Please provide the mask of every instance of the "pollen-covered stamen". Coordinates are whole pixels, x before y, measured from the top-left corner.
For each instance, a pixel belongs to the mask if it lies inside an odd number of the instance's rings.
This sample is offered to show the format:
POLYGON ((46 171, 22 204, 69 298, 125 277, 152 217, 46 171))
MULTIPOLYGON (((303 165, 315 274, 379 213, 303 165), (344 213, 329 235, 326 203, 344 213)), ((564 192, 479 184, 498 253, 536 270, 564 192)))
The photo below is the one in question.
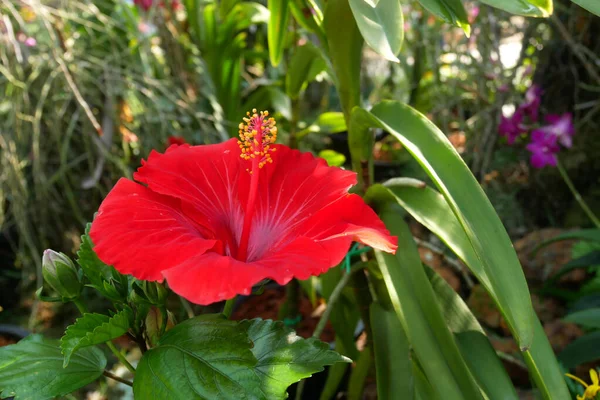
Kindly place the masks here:
MULTIPOLYGON (((239 124, 239 137, 238 144, 241 150, 241 158, 245 160, 254 160, 258 161, 258 168, 262 168, 265 164, 273 162, 270 154, 277 149, 270 147, 276 141, 277 133, 276 121, 269 115, 268 111, 262 111, 258 112, 254 108, 251 113, 247 111, 247 116, 243 118, 244 122, 239 124)), ((254 172, 249 169, 250 173, 254 172)))

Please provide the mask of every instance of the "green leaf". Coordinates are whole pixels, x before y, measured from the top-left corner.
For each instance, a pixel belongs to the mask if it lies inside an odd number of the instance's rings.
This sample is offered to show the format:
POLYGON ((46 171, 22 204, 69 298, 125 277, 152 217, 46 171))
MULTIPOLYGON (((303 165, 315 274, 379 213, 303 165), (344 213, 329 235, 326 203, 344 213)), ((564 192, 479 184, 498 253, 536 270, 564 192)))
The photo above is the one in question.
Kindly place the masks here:
MULTIPOLYGON (((471 244, 462 227, 445 199, 440 193, 428 186, 406 185, 403 178, 394 178, 383 184, 390 192, 398 203, 405 209, 419 222, 437 235, 469 268, 490 293, 494 293, 494 287, 490 282, 481 262, 475 253, 471 244)), ((375 193, 378 187, 374 186, 371 192, 375 193)), ((365 199, 369 200, 369 192, 365 199)))
POLYGON ((345 132, 347 128, 343 113, 339 112, 326 112, 319 115, 317 119, 309 126, 297 134, 297 138, 300 139, 310 133, 320 133, 327 134, 345 132))
POLYGON ((558 357, 562 364, 566 369, 570 369, 584 363, 595 361, 600 359, 600 346, 597 345, 600 341, 600 331, 596 331, 585 335, 578 338, 565 347, 565 348, 558 356, 558 357))
MULTIPOLYGON (((523 271, 509 237, 493 207, 477 181, 445 135, 432 123, 427 118, 410 107, 398 102, 386 101, 378 104, 369 112, 359 108, 354 108, 350 130, 366 131, 369 126, 381 128, 389 132, 400 141, 410 154, 415 158, 438 187, 456 218, 462 227, 478 258, 492 286, 500 307, 507 320, 520 347, 527 349, 532 343, 534 313, 523 271)), ((361 137, 367 134, 352 133, 361 137)))
POLYGON ((240 322, 240 327, 246 329, 249 337, 253 342, 252 352, 258 361, 255 369, 262 382, 262 387, 267 399, 283 399, 287 397, 286 389, 292 384, 323 370, 324 366, 342 362, 351 362, 351 360, 329 349, 328 345, 314 338, 304 339, 300 337, 292 330, 279 321, 254 319, 240 322))
POLYGON ((600 329, 600 308, 591 308, 572 313, 567 315, 562 321, 578 324, 587 328, 591 328, 600 329))
POLYGON ((129 329, 132 317, 132 312, 126 308, 111 317, 102 314, 92 313, 87 313, 76 320, 75 324, 71 325, 66 329, 65 334, 61 339, 61 350, 64 357, 64 367, 68 365, 73 354, 78 350, 82 348, 106 342, 119 337, 126 333, 129 329))
POLYGON ((77 253, 77 262, 90 282, 90 286, 93 287, 106 297, 113 300, 118 300, 126 296, 126 292, 128 285, 128 278, 118 272, 111 266, 107 265, 99 259, 93 249, 94 245, 89 235, 92 223, 88 223, 84 234, 81 238, 81 245, 77 253))
MULTIPOLYGON (((329 400, 333 398, 337 395, 340 384, 345 375, 347 370, 349 366, 347 363, 338 363, 333 365, 329 368, 327 378, 324 385, 320 396, 320 400, 329 400)), ((343 346, 340 341, 336 337, 335 344, 335 348, 339 353, 344 354, 345 352, 343 346)))
POLYGON ((289 65, 286 77, 286 92, 291 99, 296 99, 309 82, 315 79, 317 75, 326 69, 326 64, 320 53, 312 44, 308 43, 304 45, 296 48, 289 65))
POLYGON ((553 12, 553 4, 552 0, 481 0, 481 2, 489 5, 509 12, 515 14, 533 17, 549 17, 553 12))
MULTIPOLYGON (((419 185, 407 185, 403 180, 393 179, 386 183, 387 188, 381 185, 375 185, 370 188, 365 198, 368 201, 376 201, 375 197, 384 198, 388 195, 387 201, 396 200, 419 221, 439 237, 462 259, 481 281, 484 285, 488 285, 490 281, 482 267, 479 258, 475 253, 464 230, 460 229, 458 220, 449 206, 438 193, 431 189, 426 189, 419 185)), ((566 395, 567 389, 553 351, 543 330, 536 317, 533 322, 533 344, 529 350, 523 354, 534 380, 546 398, 554 398, 561 399, 566 395)), ((506 310, 500 304, 499 300, 495 293, 495 285, 487 289, 501 310, 506 310)))
POLYGON ((254 2, 242 2, 235 5, 227 17, 228 19, 232 18, 236 20, 236 30, 243 30, 254 24, 268 23, 270 15, 269 10, 261 4, 254 2))
POLYGON ((515 389, 503 366, 480 324, 459 295, 452 289, 448 283, 433 270, 427 267, 426 272, 429 278, 449 329, 454 333, 462 355, 465 359, 470 370, 474 375, 480 387, 489 399, 518 399, 515 389))
POLYGON ((327 149, 328 150, 323 150, 319 152, 318 156, 326 160, 328 165, 330 166, 334 166, 339 167, 345 164, 346 158, 344 155, 333 150, 327 149))
POLYGON ((283 91, 276 87, 272 86, 260 86, 249 96, 242 107, 242 109, 248 111, 254 108, 261 110, 271 109, 280 114, 286 119, 290 120, 292 115, 291 108, 291 100, 283 91))
POLYGON ((566 264, 561 267, 559 271, 552 275, 550 279, 545 282, 545 285, 550 285, 566 274, 575 269, 591 267, 598 267, 600 264, 600 251, 597 250, 570 261, 566 264))
MULTIPOLYGON (((470 26, 468 22, 467 14, 460 0, 418 0, 421 5, 433 14, 444 21, 459 27, 464 31, 468 37, 470 34, 470 26)), ((501 1, 506 1, 504 0, 498 0, 501 1)), ((513 1, 511 0, 505 0, 508 1, 513 1)))
POLYGON ((596 0, 571 0, 571 1, 592 13, 596 15, 596 16, 600 16, 600 3, 596 0))
POLYGON ((317 305, 317 293, 318 279, 315 275, 305 280, 298 280, 301 287, 309 299, 314 309, 317 305))
POLYGON ((559 241, 570 240, 579 240, 593 242, 600 244, 600 229, 585 229, 583 230, 579 230, 567 232, 558 235, 541 243, 534 249, 533 254, 534 254, 542 248, 559 241))
POLYGON ((268 8, 270 12, 270 17, 268 25, 268 41, 270 61, 273 66, 278 66, 282 58, 287 31, 289 16, 289 7, 288 0, 268 0, 268 8))
POLYGON ((101 376, 106 365, 106 359, 101 351, 96 348, 84 349, 72 357, 70 364, 67 368, 63 368, 63 358, 57 341, 46 339, 39 335, 30 335, 18 343, 0 348, 0 398, 14 396, 15 400, 43 400, 50 399, 70 393, 92 382, 101 376))
POLYGON ((426 376, 435 381, 433 388, 439 398, 450 399, 482 399, 481 393, 460 352, 452 334, 446 324, 430 283, 422 266, 419 254, 410 232, 400 213, 391 204, 379 214, 393 236, 398 236, 398 245, 401 250, 394 255, 375 250, 376 258, 385 281, 394 310, 400 320, 416 356, 424 370, 426 376))
POLYGON ((346 121, 350 121, 351 108, 360 105, 360 74, 363 39, 357 26, 347 0, 328 0, 326 4, 323 26, 328 42, 329 54, 335 75, 334 79, 346 121), (340 29, 340 22, 343 22, 343 29, 340 29))
POLYGON ((349 379, 347 399, 350 400, 361 400, 363 397, 364 388, 372 363, 372 356, 370 348, 367 345, 361 353, 354 367, 351 371, 349 379))
POLYGON ((296 21, 305 29, 316 34, 322 43, 326 43, 327 41, 322 27, 323 17, 322 11, 315 2, 314 0, 291 0, 289 4, 290 6, 290 10, 296 21))
POLYGON ((412 364, 410 358, 410 346, 402 325, 395 312, 386 310, 379 303, 373 302, 370 308, 371 326, 373 334, 373 341, 376 370, 377 390, 378 399, 382 400, 403 398, 404 399, 413 399, 414 393, 414 385, 412 373, 412 364))
POLYGON ((135 398, 160 400, 205 398, 210 399, 252 399, 265 397, 261 389, 261 380, 254 370, 258 362, 251 350, 252 344, 245 330, 240 328, 237 322, 227 320, 219 315, 205 315, 187 320, 168 331, 160 338, 158 346, 146 352, 142 357, 137 367, 133 387, 135 398))
POLYGON ((402 46, 404 31, 404 26, 401 2, 397 0, 381 0, 377 2, 373 2, 370 0, 348 0, 358 27, 366 43, 379 54, 389 61, 399 62, 398 55, 402 46))

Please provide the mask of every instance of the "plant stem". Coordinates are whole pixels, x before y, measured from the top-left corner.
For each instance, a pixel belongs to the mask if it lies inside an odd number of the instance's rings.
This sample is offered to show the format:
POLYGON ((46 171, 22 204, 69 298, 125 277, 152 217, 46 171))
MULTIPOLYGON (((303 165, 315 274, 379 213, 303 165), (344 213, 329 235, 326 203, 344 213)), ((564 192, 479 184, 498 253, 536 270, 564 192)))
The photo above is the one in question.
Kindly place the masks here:
POLYGON ((78 298, 74 300, 73 301, 73 302, 76 306, 82 315, 88 312, 88 310, 86 306, 81 300, 82 299, 78 298))
MULTIPOLYGON (((313 333, 312 337, 318 339, 324 329, 335 304, 340 297, 345 286, 350 280, 352 274, 363 266, 362 263, 358 263, 360 268, 353 267, 351 271, 343 275, 342 277, 332 292, 327 302, 327 306, 318 323, 313 333)), ((298 384, 295 397, 295 400, 301 400, 303 391, 305 384, 305 380, 301 380, 298 384)))
POLYGON ((297 279, 294 278, 285 286, 286 290, 285 316, 289 321, 297 321, 291 324, 297 325, 299 312, 300 298, 300 285, 297 279))
POLYGON ((129 362, 125 357, 115 346, 111 341, 107 341, 106 344, 113 353, 119 360, 130 372, 135 373, 135 369, 129 362))
POLYGON ((103 373, 103 375, 107 377, 112 379, 129 386, 131 387, 133 386, 133 382, 130 381, 120 377, 110 372, 111 371, 104 370, 103 373))
POLYGON ((570 190, 573 195, 575 199, 579 204, 582 209, 597 228, 600 228, 600 221, 589 207, 575 187, 573 183, 560 161, 558 159, 557 163, 557 167, 564 181, 570 190))
POLYGON ((319 338, 323 330, 324 329, 335 304, 341 295, 344 288, 349 281, 352 274, 352 271, 344 274, 332 292, 327 302, 327 306, 318 323, 314 331, 312 337, 319 338))
POLYGON ((222 312, 226 317, 228 320, 231 317, 234 307, 237 297, 238 296, 234 296, 233 298, 227 300, 225 304, 222 312))

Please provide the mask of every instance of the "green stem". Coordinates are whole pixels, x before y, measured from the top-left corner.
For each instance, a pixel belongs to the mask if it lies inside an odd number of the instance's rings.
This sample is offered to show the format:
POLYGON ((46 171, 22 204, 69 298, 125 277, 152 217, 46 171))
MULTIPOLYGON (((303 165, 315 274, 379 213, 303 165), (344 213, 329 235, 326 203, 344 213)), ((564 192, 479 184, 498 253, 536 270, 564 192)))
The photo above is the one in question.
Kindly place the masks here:
MULTIPOLYGON (((321 317, 312 335, 313 338, 319 338, 327 322, 336 302, 341 296, 343 289, 350 280, 352 274, 363 267, 363 263, 359 263, 359 265, 352 268, 350 272, 344 274, 332 292, 327 302, 327 307, 321 317)), ((305 380, 301 380, 298 384, 295 397, 295 400, 301 400, 305 384, 305 380)))
MULTIPOLYGON (((297 279, 294 278, 285 286, 286 290, 285 314, 285 318, 290 321, 296 321, 299 315, 300 297, 300 285, 297 279)), ((297 322, 294 322, 293 325, 297 325, 297 322)))
POLYGON ((230 319, 237 297, 238 296, 236 296, 232 298, 226 301, 223 310, 222 314, 223 313, 227 319, 230 319))
POLYGON ((88 312, 88 310, 86 306, 81 300, 82 299, 78 298, 74 300, 73 301, 73 302, 76 306, 82 315, 88 312))
POLYGON ((575 187, 572 181, 568 175, 561 162, 557 160, 557 167, 564 181, 570 190, 573 195, 575 199, 579 204, 582 209, 597 228, 600 228, 600 221, 589 207, 575 187))
POLYGON ((135 373, 135 369, 129 362, 125 357, 115 346, 112 342, 108 341, 107 340, 106 344, 113 353, 119 360, 130 372, 135 373))

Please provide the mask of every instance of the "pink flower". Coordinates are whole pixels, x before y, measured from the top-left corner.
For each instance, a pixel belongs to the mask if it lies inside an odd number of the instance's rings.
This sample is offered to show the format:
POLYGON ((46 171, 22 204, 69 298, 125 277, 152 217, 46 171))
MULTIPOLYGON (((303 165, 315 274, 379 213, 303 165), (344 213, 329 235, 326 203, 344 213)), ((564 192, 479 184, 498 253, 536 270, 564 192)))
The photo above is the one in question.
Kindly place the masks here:
POLYGON ((540 169, 546 166, 557 166, 557 159, 556 155, 560 149, 557 143, 557 137, 554 135, 548 135, 540 130, 536 130, 532 133, 530 145, 529 143, 526 148, 532 153, 530 160, 532 167, 540 169))
POLYGON ((538 129, 534 132, 540 131, 545 135, 556 137, 557 141, 564 147, 569 148, 572 146, 572 139, 575 132, 571 113, 566 113, 561 115, 553 114, 548 115, 544 118, 549 124, 538 129))
POLYGON ((521 111, 517 110, 510 118, 505 117, 504 114, 501 118, 501 121, 498 127, 498 129, 500 136, 506 136, 508 144, 511 145, 515 142, 516 138, 526 131, 526 128, 522 124, 523 119, 523 115, 521 111))
POLYGON ((33 47, 37 45, 37 43, 36 39, 32 37, 28 37, 24 42, 25 45, 29 47, 33 47))
POLYGON ((537 121, 539 114, 539 109, 541 102, 541 97, 542 91, 540 87, 536 85, 532 85, 526 92, 525 97, 525 101, 519 106, 519 110, 525 115, 529 116, 532 121, 537 121))

